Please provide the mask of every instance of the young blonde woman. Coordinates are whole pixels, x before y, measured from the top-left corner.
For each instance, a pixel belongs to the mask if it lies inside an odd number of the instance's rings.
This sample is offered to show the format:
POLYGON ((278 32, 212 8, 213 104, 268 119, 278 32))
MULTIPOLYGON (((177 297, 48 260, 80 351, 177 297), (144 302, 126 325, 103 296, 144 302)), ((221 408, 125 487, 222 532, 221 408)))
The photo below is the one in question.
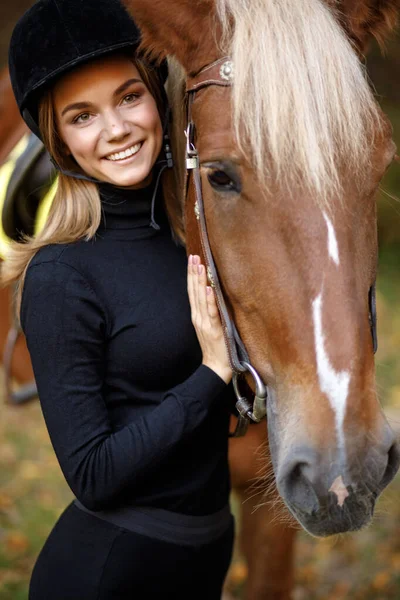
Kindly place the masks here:
POLYGON ((173 240, 181 237, 181 219, 173 198, 162 198, 163 171, 172 167, 167 125, 168 113, 165 91, 166 65, 155 67, 134 54, 139 41, 138 29, 117 0, 38 0, 16 25, 10 48, 10 69, 15 95, 25 121, 44 141, 59 171, 58 191, 44 230, 38 237, 13 246, 4 267, 3 281, 19 281, 20 316, 32 361, 44 417, 61 469, 76 498, 63 512, 39 555, 31 580, 30 600, 81 600, 169 598, 219 600, 232 549, 233 523, 228 504, 229 486, 227 451, 231 375, 215 300, 198 257, 186 258, 184 248, 173 240))

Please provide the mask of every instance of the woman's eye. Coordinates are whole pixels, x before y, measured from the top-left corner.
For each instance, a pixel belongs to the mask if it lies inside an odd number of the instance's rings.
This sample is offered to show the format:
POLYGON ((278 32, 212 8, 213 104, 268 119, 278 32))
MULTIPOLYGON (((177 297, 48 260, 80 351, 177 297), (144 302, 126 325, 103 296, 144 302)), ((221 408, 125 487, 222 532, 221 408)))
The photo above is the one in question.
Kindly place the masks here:
POLYGON ((130 94, 129 94, 124 97, 122 102, 125 103, 129 104, 135 101, 137 97, 137 94, 132 93, 130 94))
POLYGON ((74 118, 73 123, 83 123, 88 121, 90 117, 90 113, 83 113, 74 118))
POLYGON ((222 170, 216 170, 209 172, 207 176, 210 183, 213 188, 220 191, 236 191, 237 187, 236 182, 232 180, 228 174, 222 170))

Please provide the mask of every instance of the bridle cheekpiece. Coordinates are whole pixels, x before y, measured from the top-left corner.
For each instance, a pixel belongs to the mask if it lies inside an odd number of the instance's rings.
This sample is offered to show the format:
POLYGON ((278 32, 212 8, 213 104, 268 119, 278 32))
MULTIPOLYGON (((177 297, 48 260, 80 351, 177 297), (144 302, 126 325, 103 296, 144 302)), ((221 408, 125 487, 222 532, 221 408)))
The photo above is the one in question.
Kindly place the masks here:
POLYGON ((236 407, 239 414, 238 422, 235 430, 230 436, 237 437, 245 435, 250 422, 260 422, 266 415, 267 389, 257 371, 251 364, 248 354, 235 325, 230 315, 224 298, 208 237, 202 192, 199 155, 195 143, 195 127, 192 117, 192 105, 195 93, 200 89, 213 85, 224 87, 230 87, 234 79, 234 66, 229 57, 224 57, 202 68, 196 75, 188 77, 186 85, 187 106, 186 153, 187 182, 186 189, 188 194, 191 178, 194 189, 195 204, 193 208, 199 227, 199 233, 209 282, 215 293, 223 328, 225 341, 233 374, 233 386, 237 400, 236 407), (248 400, 239 390, 239 380, 246 372, 253 378, 255 386, 255 395, 253 401, 248 400))

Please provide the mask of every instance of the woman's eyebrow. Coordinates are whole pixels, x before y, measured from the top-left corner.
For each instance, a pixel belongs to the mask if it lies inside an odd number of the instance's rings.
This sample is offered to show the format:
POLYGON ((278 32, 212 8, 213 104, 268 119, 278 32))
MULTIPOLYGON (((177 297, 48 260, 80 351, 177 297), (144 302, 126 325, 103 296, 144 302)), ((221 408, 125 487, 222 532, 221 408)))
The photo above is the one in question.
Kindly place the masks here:
POLYGON ((87 102, 75 102, 77 103, 72 103, 66 106, 63 110, 61 114, 62 117, 63 115, 69 111, 74 110, 86 109, 92 107, 91 103, 87 102))
POLYGON ((143 83, 142 79, 132 78, 130 79, 129 79, 117 88, 113 94, 113 96, 117 96, 124 92, 129 86, 135 83, 143 83))

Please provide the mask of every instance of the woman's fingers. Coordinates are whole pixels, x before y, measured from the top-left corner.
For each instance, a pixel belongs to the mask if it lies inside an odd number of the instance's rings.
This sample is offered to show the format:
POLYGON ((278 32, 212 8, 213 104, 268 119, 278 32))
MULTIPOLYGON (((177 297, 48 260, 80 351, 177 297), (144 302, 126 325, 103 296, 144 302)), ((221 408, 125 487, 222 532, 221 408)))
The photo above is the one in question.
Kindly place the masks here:
POLYGON ((198 267, 198 309, 202 320, 206 321, 208 316, 208 311, 206 294, 207 280, 206 275, 206 271, 204 265, 200 264, 198 267))
POLYGON ((214 291, 211 287, 207 285, 207 275, 205 267, 200 262, 200 257, 196 255, 190 255, 188 261, 188 292, 192 313, 192 321, 198 319, 204 322, 211 321, 215 323, 215 319, 219 319, 219 314, 214 291))
POLYGON ((193 277, 193 256, 189 255, 188 259, 187 278, 187 287, 189 300, 191 308, 191 312, 192 320, 193 322, 194 312, 194 300, 193 277))
POLYGON ((188 259, 187 286, 189 299, 191 308, 191 312, 192 322, 198 317, 199 310, 198 309, 198 267, 200 263, 200 258, 195 255, 190 255, 188 259))
POLYGON ((189 258, 188 271, 188 290, 191 309, 192 320, 203 355, 203 364, 214 370, 227 384, 232 379, 232 373, 224 338, 222 324, 219 315, 215 294, 211 287, 207 286, 207 274, 204 265, 201 265, 199 256, 196 255, 189 258))
POLYGON ((192 255, 189 255, 188 259, 187 270, 187 284, 188 294, 191 299, 192 293, 193 295, 192 282, 192 255))
POLYGON ((192 269, 192 274, 193 296, 193 309, 196 317, 198 317, 199 310, 198 293, 198 267, 200 264, 200 259, 197 255, 193 255, 192 260, 193 260, 192 269))

